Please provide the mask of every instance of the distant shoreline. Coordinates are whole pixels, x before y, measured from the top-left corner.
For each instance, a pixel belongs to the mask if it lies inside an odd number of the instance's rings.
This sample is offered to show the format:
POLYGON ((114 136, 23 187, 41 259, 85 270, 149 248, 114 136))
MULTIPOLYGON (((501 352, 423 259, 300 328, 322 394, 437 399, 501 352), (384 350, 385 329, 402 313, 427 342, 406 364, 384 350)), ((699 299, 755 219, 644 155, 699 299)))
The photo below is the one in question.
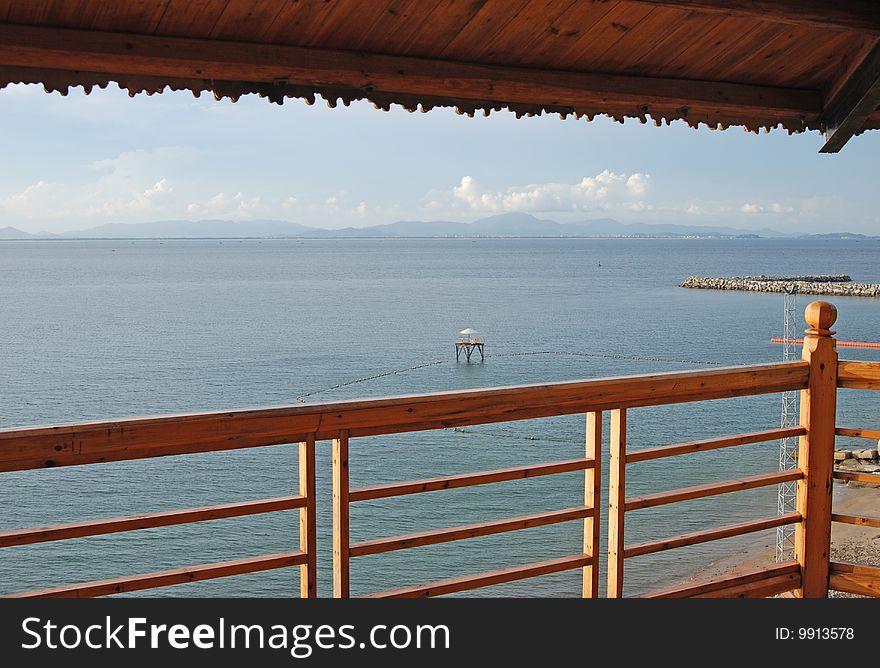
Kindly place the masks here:
POLYGON ((82 241, 207 241, 211 240, 224 241, 371 241, 404 240, 457 240, 468 241, 506 239, 540 240, 547 239, 555 240, 568 239, 619 240, 674 240, 685 241, 706 240, 729 241, 761 241, 780 242, 803 241, 819 242, 836 241, 879 241, 880 236, 841 236, 815 235, 800 237, 723 236, 717 235, 577 235, 556 236, 518 235, 450 236, 334 236, 193 236, 189 237, 167 236, 145 237, 48 237, 33 236, 26 238, 0 238, 0 242, 59 242, 82 241))

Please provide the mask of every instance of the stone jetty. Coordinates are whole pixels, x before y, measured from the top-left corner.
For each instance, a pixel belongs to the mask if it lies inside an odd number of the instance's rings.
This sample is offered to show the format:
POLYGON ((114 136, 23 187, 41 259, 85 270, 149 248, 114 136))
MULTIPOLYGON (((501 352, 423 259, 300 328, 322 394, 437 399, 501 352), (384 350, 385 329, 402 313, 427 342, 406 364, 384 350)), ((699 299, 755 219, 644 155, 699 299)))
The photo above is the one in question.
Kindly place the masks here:
POLYGON ((795 292, 799 294, 862 297, 880 297, 880 284, 854 283, 849 275, 834 275, 753 276, 722 278, 695 276, 688 277, 680 287, 696 289, 726 290, 777 293, 795 292))

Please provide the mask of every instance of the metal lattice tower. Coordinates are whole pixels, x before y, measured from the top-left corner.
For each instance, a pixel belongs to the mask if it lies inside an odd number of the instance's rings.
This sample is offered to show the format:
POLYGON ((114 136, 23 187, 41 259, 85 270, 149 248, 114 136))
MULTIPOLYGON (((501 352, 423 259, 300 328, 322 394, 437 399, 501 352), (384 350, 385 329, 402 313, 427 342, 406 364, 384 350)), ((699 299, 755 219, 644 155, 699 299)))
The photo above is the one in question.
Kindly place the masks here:
MULTIPOLYGON (((783 360, 788 361, 798 358, 799 347, 794 341, 797 337, 797 292, 796 285, 788 285, 784 297, 784 307, 783 360)), ((793 427, 799 423, 799 391, 789 391, 782 394, 781 428, 793 427)), ((794 558, 794 526, 790 525, 777 528, 776 555, 776 562, 788 561, 794 558)), ((798 441, 796 437, 780 439, 779 456, 779 471, 797 469, 798 441)), ((796 511, 797 482, 787 482, 779 485, 778 500, 778 511, 780 515, 796 511)))

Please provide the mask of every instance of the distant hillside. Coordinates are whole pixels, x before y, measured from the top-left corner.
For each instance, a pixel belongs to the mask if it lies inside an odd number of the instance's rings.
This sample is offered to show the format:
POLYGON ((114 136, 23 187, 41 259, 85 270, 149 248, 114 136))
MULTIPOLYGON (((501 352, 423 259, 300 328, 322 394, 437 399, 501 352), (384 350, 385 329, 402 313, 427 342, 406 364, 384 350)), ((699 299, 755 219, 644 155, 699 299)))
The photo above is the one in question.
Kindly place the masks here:
POLYGON ((847 232, 807 235, 784 234, 771 229, 751 230, 720 226, 693 226, 677 224, 624 223, 608 218, 595 219, 564 223, 539 218, 526 213, 507 213, 479 219, 469 223, 446 221, 403 221, 361 228, 326 229, 278 220, 233 221, 227 220, 205 220, 195 221, 179 220, 129 224, 107 224, 88 229, 55 235, 49 234, 31 234, 12 227, 0 228, 0 239, 65 238, 104 238, 108 239, 133 238, 404 238, 552 237, 642 237, 681 238, 685 237, 752 238, 849 239, 853 240, 878 238, 847 232))
POLYGON ((26 232, 10 226, 0 228, 0 239, 29 239, 34 238, 34 236, 26 232))
POLYGON ((298 236, 315 229, 297 223, 273 220, 257 220, 244 222, 225 220, 204 220, 196 221, 176 220, 129 224, 107 224, 88 229, 63 233, 61 237, 68 238, 237 238, 260 237, 298 236))
POLYGON ((404 221, 362 228, 346 228, 333 230, 313 229, 300 236, 315 238, 368 238, 391 237, 691 237, 695 236, 716 237, 756 237, 781 238, 789 236, 769 229, 756 231, 725 227, 635 223, 626 224, 607 218, 564 223, 543 219, 524 213, 507 213, 480 219, 470 223, 443 221, 404 221))

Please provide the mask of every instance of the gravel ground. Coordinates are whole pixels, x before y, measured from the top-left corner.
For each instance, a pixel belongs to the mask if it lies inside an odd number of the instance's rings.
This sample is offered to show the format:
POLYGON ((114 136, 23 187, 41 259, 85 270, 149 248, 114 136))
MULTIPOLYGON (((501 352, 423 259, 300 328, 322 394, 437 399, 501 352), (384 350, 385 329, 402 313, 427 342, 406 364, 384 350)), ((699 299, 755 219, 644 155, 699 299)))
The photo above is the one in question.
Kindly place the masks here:
MULTIPOLYGON (((854 541, 837 544, 833 544, 831 551, 832 559, 838 561, 847 561, 869 565, 880 565, 880 538, 876 538, 870 541, 854 541)), ((829 591, 829 598, 869 598, 843 592, 829 591)))

